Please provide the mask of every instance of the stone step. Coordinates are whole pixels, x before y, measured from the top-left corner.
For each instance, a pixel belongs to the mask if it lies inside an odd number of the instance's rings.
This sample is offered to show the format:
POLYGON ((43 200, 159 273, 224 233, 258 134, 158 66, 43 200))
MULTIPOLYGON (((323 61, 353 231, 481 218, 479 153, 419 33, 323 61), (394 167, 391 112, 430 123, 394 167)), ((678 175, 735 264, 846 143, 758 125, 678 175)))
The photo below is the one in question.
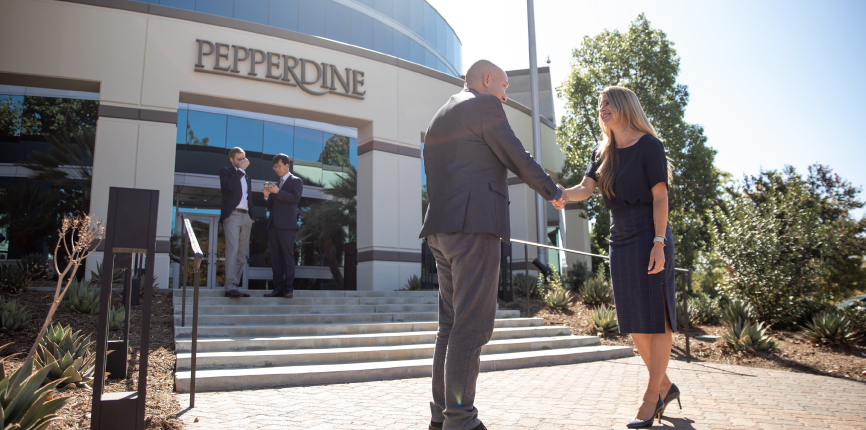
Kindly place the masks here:
MULTIPOLYGON (((436 336, 436 330, 430 331, 418 331, 387 333, 327 335, 321 336, 299 336, 264 338, 229 338, 199 339, 197 347, 199 353, 208 352, 285 350, 292 349, 348 348, 405 345, 434 344, 436 336)), ((534 327, 511 327, 495 328, 491 340, 566 336, 570 335, 570 328, 566 326, 538 326, 534 327)), ((176 353, 189 353, 192 348, 192 341, 188 338, 176 338, 176 353)))
MULTIPOLYGON (((438 291, 353 291, 331 290, 294 290, 294 298, 321 297, 401 297, 405 298, 426 297, 438 297, 438 291)), ((222 287, 212 289, 206 288, 200 288, 199 292, 200 298, 209 297, 224 297, 225 291, 222 287)), ((241 290, 251 295, 251 297, 263 297, 264 294, 271 292, 266 290, 241 290)), ((173 297, 180 298, 183 296, 183 289, 172 290, 173 297)), ((187 300, 191 300, 193 296, 193 287, 188 287, 186 293, 187 300)))
MULTIPOLYGON (((199 339, 216 338, 252 338, 307 336, 346 335, 407 332, 422 331, 436 331, 439 323, 435 321, 413 322, 353 323, 343 324, 288 325, 280 324, 252 325, 240 325, 232 326, 199 324, 198 329, 199 339)), ((515 327, 536 327, 545 325, 543 318, 516 318, 495 319, 494 328, 515 327)), ((175 336, 176 340, 192 338, 191 317, 188 316, 187 325, 183 327, 176 323, 175 328, 175 336)))
MULTIPOLYGON (((267 305, 295 306, 300 305, 373 305, 396 304, 438 304, 438 296, 422 297, 300 297, 296 296, 291 299, 263 297, 233 298, 221 297, 199 297, 199 307, 218 305, 223 306, 244 306, 267 305)), ((182 297, 177 295, 173 297, 173 305, 179 308, 183 304, 182 297)), ((193 300, 188 296, 186 302, 188 309, 192 306, 193 300)))
MULTIPOLYGON (((432 373, 432 358, 423 359, 365 362, 346 364, 323 364, 300 366, 288 366, 230 369, 196 370, 196 391, 201 392, 331 384, 422 377, 430 377, 432 373)), ((592 361, 629 357, 633 355, 632 347, 612 346, 586 346, 581 347, 496 354, 481 354, 481 371, 490 371, 569 364, 592 361)), ((190 371, 176 371, 176 387, 179 392, 189 392, 190 371)))
MULTIPOLYGON (((205 325, 235 326, 240 325, 280 325, 303 324, 301 325, 344 323, 408 322, 438 321, 438 312, 367 313, 333 314, 290 314, 232 315, 199 315, 198 324, 205 325)), ((520 316, 520 310, 501 310, 496 312, 495 318, 516 318, 520 316)), ((181 325, 181 314, 175 314, 174 323, 176 327, 181 325)), ((188 313, 186 324, 192 325, 192 315, 188 313)))
MULTIPOLYGON (((405 345, 312 349, 289 349, 279 350, 206 352, 197 354, 197 368, 202 369, 289 366, 296 366, 320 364, 339 364, 363 362, 411 360, 432 358, 435 346, 431 343, 421 345, 405 345)), ((601 345, 597 336, 562 336, 516 339, 491 340, 482 349, 482 354, 498 354, 601 345)), ((190 370, 191 353, 177 353, 177 371, 190 370)))
MULTIPOLYGON (((375 313, 429 313, 438 311, 438 304, 393 304, 371 305, 293 305, 270 304, 266 305, 249 305, 245 306, 229 305, 221 305, 199 306, 199 317, 206 315, 263 315, 286 314, 352 314, 375 313)), ((193 311, 193 305, 186 305, 186 316, 190 318, 193 311)), ((182 306, 175 306, 174 315, 181 316, 182 306)))

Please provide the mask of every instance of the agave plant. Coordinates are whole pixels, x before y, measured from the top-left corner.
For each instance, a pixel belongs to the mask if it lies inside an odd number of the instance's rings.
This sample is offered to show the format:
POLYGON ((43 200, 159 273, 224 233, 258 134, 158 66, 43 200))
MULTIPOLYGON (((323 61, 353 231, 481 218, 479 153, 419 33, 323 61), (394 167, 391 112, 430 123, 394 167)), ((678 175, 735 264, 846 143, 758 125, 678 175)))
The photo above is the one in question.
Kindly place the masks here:
MULTIPOLYGON (((28 430, 45 430, 51 422, 61 418, 55 413, 69 401, 70 397, 55 397, 49 400, 49 396, 63 380, 57 380, 44 385, 41 384, 50 370, 46 367, 34 373, 32 368, 21 367, 8 376, 4 369, 3 361, 15 354, 0 358, 0 426, 5 429, 28 430)), ((0 346, 0 352, 9 345, 0 346)))
POLYGON ((604 275, 604 273, 600 271, 597 275, 587 280, 579 290, 580 295, 583 302, 588 305, 594 307, 603 305, 607 305, 613 302, 613 292, 610 284, 604 275))
MULTIPOLYGON (((99 285, 101 281, 103 274, 103 269, 101 263, 97 262, 97 267, 96 271, 91 270, 91 283, 99 285)), ((113 269, 112 278, 112 284, 123 283, 125 274, 125 269, 113 269)))
POLYGON ((688 320, 688 326, 692 327, 699 322, 693 306, 694 304, 692 300, 689 300, 689 318, 686 317, 685 307, 681 301, 677 301, 676 306, 676 311, 677 323, 678 327, 685 327, 688 320))
POLYGON ((28 253, 18 263, 21 267, 29 276, 31 280, 37 280, 51 277, 54 273, 54 269, 49 262, 49 259, 41 253, 28 253))
POLYGON ((612 333, 618 331, 618 324, 615 309, 602 304, 600 307, 592 311, 592 315, 593 325, 599 333, 612 333))
POLYGON ((729 324, 727 331, 723 333, 722 338, 730 347, 736 351, 754 352, 759 351, 767 351, 776 349, 777 344, 773 338, 766 334, 767 327, 764 327, 762 322, 758 322, 754 324, 748 321, 738 322, 740 323, 729 324))
POLYGON ((93 344, 89 335, 85 336, 80 331, 72 332, 71 327, 58 324, 51 326, 41 339, 34 362, 35 369, 40 370, 44 368, 50 369, 45 377, 45 383, 62 379, 61 388, 88 388, 92 387, 96 355, 90 352, 90 348, 93 344))
POLYGON ((15 293, 22 291, 27 288, 31 279, 27 272, 26 272, 20 264, 11 264, 7 265, 0 265, 0 291, 4 292, 15 293))
POLYGON ((98 314, 100 303, 100 294, 101 288, 96 284, 85 282, 80 282, 76 279, 72 281, 67 294, 67 298, 66 309, 72 312, 93 315, 98 314))
POLYGON ((7 302, 5 300, 1 295, 0 298, 0 332, 6 333, 23 329, 28 324, 31 319, 31 314, 25 310, 25 307, 19 307, 19 300, 17 299, 7 302))
POLYGON ((543 300, 545 304, 552 309, 556 310, 563 309, 567 309, 571 300, 571 295, 567 290, 563 289, 553 289, 545 293, 543 300))
POLYGON ((851 344, 860 338, 858 331, 845 316, 827 312, 823 312, 813 317, 812 322, 806 324, 801 333, 813 342, 818 343, 851 344))
POLYGON ((526 297, 527 295, 531 297, 535 297, 538 295, 538 291, 537 280, 533 277, 529 277, 524 274, 520 273, 513 276, 512 281, 514 290, 526 297))
POLYGON ((755 312, 751 305, 741 300, 731 300, 722 313, 722 321, 728 325, 737 324, 741 324, 745 322, 755 322, 755 312))
POLYGON ((123 306, 116 308, 112 306, 110 310, 109 317, 109 330, 112 331, 122 330, 125 326, 125 318, 126 316, 125 309, 123 306))

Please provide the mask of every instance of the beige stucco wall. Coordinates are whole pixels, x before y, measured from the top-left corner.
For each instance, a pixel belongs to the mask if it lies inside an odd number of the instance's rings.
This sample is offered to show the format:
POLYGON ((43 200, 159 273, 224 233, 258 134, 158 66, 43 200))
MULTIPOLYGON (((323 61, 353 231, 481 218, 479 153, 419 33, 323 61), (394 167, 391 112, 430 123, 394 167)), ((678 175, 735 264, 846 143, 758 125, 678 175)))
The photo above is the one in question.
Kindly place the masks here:
MULTIPOLYGON (((115 9, 51 0, 3 0, 0 4, 0 73, 56 77, 99 82, 100 104, 175 112, 179 102, 209 102, 224 107, 309 119, 358 128, 358 144, 374 140, 416 148, 433 114, 460 86, 448 81, 368 58, 277 37, 189 21, 115 9), (195 72, 198 50, 197 38, 307 58, 365 72, 365 100, 357 100, 335 95, 313 96, 295 87, 195 72)), ((108 186, 156 189, 161 190, 157 240, 168 240, 170 233, 176 128, 170 124, 103 117, 98 120, 91 213, 102 219, 106 219, 108 186)), ((359 252, 368 249, 418 252, 420 245, 417 236, 420 226, 420 159, 378 151, 373 151, 359 156, 359 252)), ((406 277, 420 270, 417 263, 377 262, 359 269, 359 288, 392 290, 403 286, 406 277)), ((555 130, 542 124, 544 169, 558 173, 564 157, 555 143, 555 130)), ((530 115, 506 105, 505 110, 514 131, 531 152, 532 130, 530 115)), ((533 203, 528 191, 512 199, 512 217, 523 223, 535 222, 533 208, 527 207, 526 217, 513 217, 522 200, 533 203)), ((157 277, 168 279, 167 254, 160 255, 157 277)), ((206 68, 211 69, 214 56, 205 57, 206 68)), ((535 231, 529 223, 514 230, 535 231)))

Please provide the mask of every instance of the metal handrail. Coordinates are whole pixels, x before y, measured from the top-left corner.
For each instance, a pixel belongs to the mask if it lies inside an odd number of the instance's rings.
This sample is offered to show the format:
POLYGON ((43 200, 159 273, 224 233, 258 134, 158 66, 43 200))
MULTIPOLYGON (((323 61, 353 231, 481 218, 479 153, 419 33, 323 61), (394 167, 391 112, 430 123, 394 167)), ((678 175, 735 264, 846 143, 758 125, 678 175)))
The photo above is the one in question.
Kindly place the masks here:
MULTIPOLYGON (((683 288, 683 310, 686 315, 684 327, 684 331, 686 347, 686 360, 688 364, 691 361, 689 336, 690 322, 688 307, 688 294, 691 289, 691 271, 683 268, 674 268, 674 270, 685 274, 687 282, 686 288, 683 288)), ((528 247, 531 246, 553 249, 565 252, 593 257, 602 258, 609 261, 610 257, 604 255, 594 254, 555 246, 530 242, 512 238, 509 241, 524 244, 524 252, 526 277, 528 277, 528 265, 525 264, 528 259, 528 247)), ((526 305, 527 317, 530 317, 530 309, 529 294, 526 294, 526 305)))
POLYGON ((198 315, 200 272, 200 266, 204 255, 203 254, 190 221, 183 213, 181 217, 183 224, 182 234, 183 252, 180 276, 180 282, 182 286, 182 327, 186 326, 185 325, 186 293, 186 267, 188 259, 188 246, 192 248, 194 256, 193 268, 194 274, 193 314, 192 329, 191 364, 190 393, 190 408, 194 408, 197 346, 197 331, 198 315), (189 240, 184 240, 187 236, 189 240))

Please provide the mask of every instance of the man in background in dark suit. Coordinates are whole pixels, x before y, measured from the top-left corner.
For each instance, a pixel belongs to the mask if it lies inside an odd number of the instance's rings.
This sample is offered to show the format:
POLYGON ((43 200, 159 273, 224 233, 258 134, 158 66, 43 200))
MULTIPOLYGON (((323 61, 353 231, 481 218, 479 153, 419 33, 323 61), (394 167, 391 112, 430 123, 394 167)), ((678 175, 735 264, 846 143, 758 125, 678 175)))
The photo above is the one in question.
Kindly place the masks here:
POLYGON ((433 361, 433 392, 431 430, 485 430, 474 404, 476 383, 480 367, 481 349, 492 337, 497 301, 497 288, 500 265, 500 239, 510 242, 510 228, 507 174, 509 170, 518 176, 524 183, 550 201, 560 202, 562 193, 551 178, 524 148, 510 127, 503 106, 508 79, 504 71, 489 61, 479 60, 466 72, 464 91, 454 95, 437 112, 427 130, 424 148, 424 166, 427 178, 429 204, 420 236, 425 237, 436 260, 439 283, 439 323, 433 361))
POLYGON ((250 164, 243 149, 234 146, 229 152, 230 161, 232 165, 220 169, 219 173, 222 199, 220 221, 223 225, 223 229, 225 237, 225 296, 233 298, 249 297, 249 294, 240 292, 238 288, 246 262, 248 253, 250 232, 253 223, 252 216, 253 203, 250 195, 251 187, 251 181, 245 170, 250 164))
POLYGON ((298 227, 298 204, 302 196, 303 188, 303 181, 289 172, 291 160, 286 154, 277 154, 273 160, 273 166, 275 173, 280 177, 278 184, 264 184, 263 189, 266 206, 270 212, 267 225, 268 231, 268 245, 273 275, 274 290, 264 296, 293 298, 293 284, 295 276, 295 268, 294 245, 298 227))

